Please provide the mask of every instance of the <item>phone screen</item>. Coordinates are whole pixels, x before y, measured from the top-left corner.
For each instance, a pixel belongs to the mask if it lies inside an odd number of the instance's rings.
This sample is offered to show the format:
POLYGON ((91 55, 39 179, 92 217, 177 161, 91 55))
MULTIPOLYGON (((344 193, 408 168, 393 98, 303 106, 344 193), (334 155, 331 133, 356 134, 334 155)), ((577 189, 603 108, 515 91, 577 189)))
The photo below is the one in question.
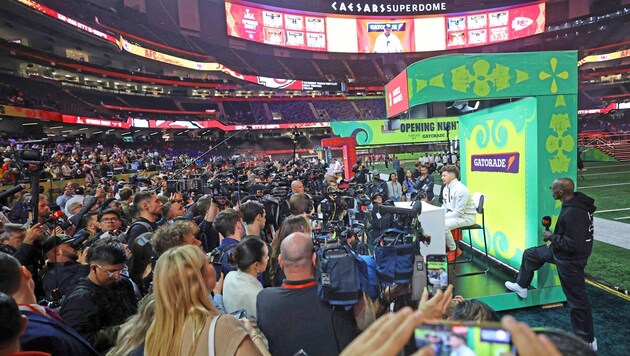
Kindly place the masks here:
POLYGON ((426 268, 427 276, 427 289, 430 295, 433 296, 437 290, 438 287, 445 291, 449 284, 448 260, 446 255, 428 255, 427 258, 426 268))
POLYGON ((449 355, 496 355, 514 352, 511 337, 509 333, 498 325, 490 324, 467 324, 442 322, 440 323, 431 323, 423 324, 416 328, 414 334, 415 344, 418 349, 430 345, 433 349, 436 356, 449 355))

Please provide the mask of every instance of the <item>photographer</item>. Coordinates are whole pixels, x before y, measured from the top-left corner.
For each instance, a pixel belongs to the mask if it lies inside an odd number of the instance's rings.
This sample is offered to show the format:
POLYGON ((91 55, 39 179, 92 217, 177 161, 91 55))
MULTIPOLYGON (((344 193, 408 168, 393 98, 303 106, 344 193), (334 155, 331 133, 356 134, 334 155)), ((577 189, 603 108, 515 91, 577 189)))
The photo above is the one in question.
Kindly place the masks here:
POLYGON ((112 209, 104 209, 98 216, 98 230, 101 230, 96 236, 99 238, 114 237, 118 237, 122 232, 122 221, 120 213, 116 210, 112 209))
POLYGON ((381 213, 379 208, 383 205, 384 201, 383 196, 379 193, 375 193, 377 194, 372 195, 372 201, 373 203, 371 213, 371 231, 370 238, 368 242, 369 246, 374 246, 375 241, 389 228, 390 228, 392 224, 393 218, 392 214, 388 213, 381 213))
POLYGON ((243 215, 243 220, 246 225, 246 236, 244 237, 249 237, 261 239, 265 242, 266 238, 263 238, 265 223, 266 225, 266 213, 264 205, 258 201, 254 201, 250 200, 240 206, 240 210, 243 215))
POLYGON ((368 196, 372 196, 377 193, 381 194, 383 201, 389 200, 388 190, 387 183, 380 178, 380 173, 377 169, 372 172, 372 178, 371 182, 366 185, 366 193, 368 196))
POLYGON ((72 235, 75 238, 84 241, 94 237, 100 232, 99 228, 98 215, 98 211, 89 211, 82 216, 80 225, 77 227, 81 229, 72 235))
POLYGON ((309 196, 305 193, 300 193, 298 194, 294 194, 288 201, 291 216, 306 215, 304 216, 310 215, 313 211, 312 212, 313 205, 311 200, 309 196), (309 207, 311 209, 309 212, 309 207))
POLYGON ((355 174, 355 182, 359 184, 364 184, 367 182, 366 171, 367 170, 363 165, 361 160, 358 160, 352 168, 352 172, 356 173, 355 174))
POLYGON ((42 283, 46 299, 50 301, 59 301, 66 293, 70 288, 74 287, 79 279, 88 275, 89 271, 89 267, 85 261, 78 263, 78 255, 74 245, 75 240, 64 234, 52 236, 42 243, 42 250, 47 254, 47 263, 44 272, 42 283))
POLYGON ((202 243, 203 249, 205 251, 212 251, 220 245, 220 239, 218 231, 214 227, 214 221, 220 210, 218 205, 213 200, 209 194, 200 198, 197 203, 197 208, 200 214, 202 214, 203 219, 199 224, 200 233, 199 234, 199 239, 202 243))
POLYGON ((323 224, 326 225, 330 221, 337 221, 344 220, 346 223, 348 219, 348 205, 341 195, 341 193, 335 184, 328 187, 324 199, 320 203, 318 209, 318 214, 322 214, 323 220, 323 224))
POLYGON ((236 269, 228 263, 228 256, 236 247, 245 235, 246 231, 242 219, 241 213, 231 208, 228 208, 218 214, 215 219, 214 226, 216 229, 224 238, 218 248, 221 253, 220 256, 220 264, 215 262, 214 266, 216 270, 216 279, 218 282, 222 275, 224 277, 229 273, 236 269))
POLYGON ((72 198, 74 197, 75 193, 75 184, 78 185, 77 183, 72 183, 68 182, 64 188, 64 190, 63 194, 56 198, 56 204, 63 210, 65 210, 66 203, 72 198))
POLYGON ((280 245, 279 263, 287 277, 280 287, 264 289, 257 294, 256 310, 258 315, 257 323, 260 329, 269 340, 269 351, 274 355, 293 355, 300 352, 310 355, 338 355, 357 335, 357 325, 352 312, 343 308, 334 308, 319 299, 317 292, 317 282, 314 275, 316 263, 316 256, 310 234, 294 233, 285 238, 280 245))
POLYGON ((78 281, 74 288, 70 290, 62 301, 60 312, 66 323, 93 345, 95 349, 101 352, 105 351, 112 347, 115 343, 119 327, 127 318, 135 313, 137 302, 133 287, 128 278, 121 275, 126 271, 127 254, 125 249, 121 243, 113 239, 98 240, 88 251, 87 258, 89 265, 89 274, 78 281))
POLYGON ((37 257, 35 243, 41 239, 43 235, 43 224, 35 224, 27 229, 21 225, 13 224, 5 224, 4 231, 0 236, 0 252, 3 252, 13 256, 24 266, 34 266, 37 262, 37 257))
POLYGON ((434 177, 429 174, 429 170, 425 165, 420 168, 421 175, 417 179, 415 187, 423 196, 423 200, 427 202, 432 202, 434 198, 434 177))
POLYGON ((136 193, 134 200, 134 206, 138 209, 139 217, 133 221, 126 235, 127 242, 130 246, 135 239, 142 233, 155 231, 158 227, 156 222, 161 213, 161 211, 163 204, 158 198, 155 192, 146 190, 136 193))
POLYGON ((169 201, 163 205, 162 210, 162 219, 158 223, 158 225, 167 225, 172 223, 174 219, 182 217, 185 215, 185 209, 182 203, 178 201, 169 201))

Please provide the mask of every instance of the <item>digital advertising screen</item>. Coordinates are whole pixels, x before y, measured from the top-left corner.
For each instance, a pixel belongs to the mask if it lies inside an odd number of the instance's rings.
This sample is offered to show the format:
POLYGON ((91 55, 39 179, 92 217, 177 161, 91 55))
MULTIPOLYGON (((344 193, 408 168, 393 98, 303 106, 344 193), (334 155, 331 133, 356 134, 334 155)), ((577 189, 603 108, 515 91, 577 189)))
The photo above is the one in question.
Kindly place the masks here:
POLYGON ((237 3, 225 2, 228 35, 265 44, 301 49, 320 51, 327 51, 326 40, 326 22, 324 17, 302 15, 261 9, 255 6, 237 3))
POLYGON ((409 100, 407 80, 407 71, 404 70, 385 86, 386 102, 387 117, 391 117, 399 114, 409 109, 409 100))
POLYGON ((466 12, 423 15, 392 14, 392 17, 356 15, 347 15, 316 13, 289 9, 280 9, 239 1, 225 1, 227 35, 247 40, 282 47, 316 51, 354 53, 383 53, 422 52, 466 48, 491 44, 517 39, 541 33, 545 31, 545 3, 535 3, 515 5, 506 7, 466 12))

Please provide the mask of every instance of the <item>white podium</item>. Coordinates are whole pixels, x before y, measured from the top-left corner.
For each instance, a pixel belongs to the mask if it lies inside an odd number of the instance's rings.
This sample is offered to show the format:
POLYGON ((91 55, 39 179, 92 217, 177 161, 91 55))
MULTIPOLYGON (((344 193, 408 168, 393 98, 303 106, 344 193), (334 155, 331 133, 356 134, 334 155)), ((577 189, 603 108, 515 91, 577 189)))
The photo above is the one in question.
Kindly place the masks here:
MULTIPOLYGON (((442 255, 446 254, 445 237, 445 212, 444 208, 432 205, 423 201, 422 204, 422 211, 419 218, 425 233, 431 236, 431 243, 427 246, 421 243, 421 252, 424 257, 430 254, 435 254, 442 255)), ((411 209, 410 202, 395 202, 396 207, 408 208, 411 209)))

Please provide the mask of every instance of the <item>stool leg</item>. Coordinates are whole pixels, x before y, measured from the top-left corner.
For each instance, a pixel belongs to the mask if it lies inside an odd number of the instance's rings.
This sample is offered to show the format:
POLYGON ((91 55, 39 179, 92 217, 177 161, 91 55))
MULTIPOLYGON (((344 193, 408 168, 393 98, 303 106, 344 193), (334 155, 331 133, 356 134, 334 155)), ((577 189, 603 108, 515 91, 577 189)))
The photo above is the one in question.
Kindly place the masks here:
MULTIPOLYGON (((472 272, 460 274, 454 273, 455 277, 462 277, 476 275, 485 274, 489 272, 488 255, 487 244, 487 240, 485 230, 485 226, 483 226, 484 246, 484 252, 486 259, 486 268, 481 271, 472 272)), ((471 258, 466 260, 453 262, 453 264, 471 262, 474 258, 474 252, 472 244, 472 239, 470 229, 469 232, 469 240, 471 251, 471 258)))

